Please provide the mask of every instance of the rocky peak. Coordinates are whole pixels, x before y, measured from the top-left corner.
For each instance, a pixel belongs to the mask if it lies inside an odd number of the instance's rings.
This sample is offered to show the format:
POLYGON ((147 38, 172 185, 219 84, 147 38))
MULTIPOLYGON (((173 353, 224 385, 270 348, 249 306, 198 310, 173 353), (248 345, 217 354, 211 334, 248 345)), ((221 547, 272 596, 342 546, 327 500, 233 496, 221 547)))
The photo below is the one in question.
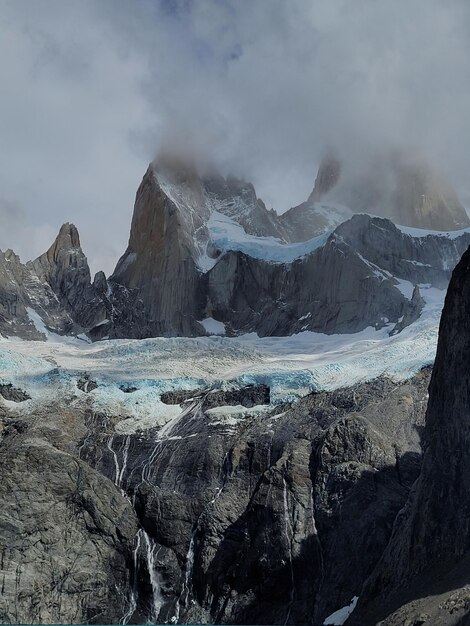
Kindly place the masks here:
POLYGON ((80 267, 84 272, 89 274, 88 264, 85 256, 81 248, 79 234, 75 225, 68 223, 64 223, 61 227, 57 236, 50 248, 42 255, 32 262, 35 270, 40 278, 50 283, 50 279, 56 272, 58 266, 65 267, 80 267))
POLYGON ((78 230, 73 224, 65 223, 60 229, 58 235, 48 251, 27 265, 39 278, 44 283, 50 286, 60 303, 71 316, 80 329, 88 329, 105 316, 105 308, 91 283, 91 275, 87 259, 81 248, 78 230))
POLYGON ((80 240, 78 231, 75 225, 67 222, 62 225, 59 231, 59 233, 55 241, 56 248, 64 248, 73 249, 80 248, 80 240))
MULTIPOLYGON (((34 261, 32 263, 39 277, 53 286, 50 279, 57 273, 59 266, 63 268, 71 266, 78 268, 79 266, 89 276, 88 264, 85 256, 80 247, 80 240, 77 228, 73 224, 65 223, 60 229, 56 238, 48 250, 34 261)), ((54 279, 51 280, 54 284, 54 279)))
POLYGON ((13 250, 9 248, 9 249, 6 250, 4 254, 4 258, 8 261, 10 261, 16 263, 21 263, 19 255, 16 254, 13 250))
POLYGON ((369 160, 354 163, 329 156, 325 157, 319 167, 314 189, 309 199, 343 203, 356 212, 364 212, 389 218, 396 223, 413 227, 436 230, 456 230, 470 226, 470 220, 454 189, 443 173, 435 169, 423 159, 404 152, 396 150, 376 155, 369 160))
POLYGON ((337 157, 331 154, 326 156, 321 162, 316 177, 314 188, 308 199, 308 202, 313 202, 318 201, 336 185, 340 177, 341 169, 341 164, 337 157))
POLYGON ((129 289, 138 289, 149 318, 154 324, 156 334, 189 335, 195 334, 198 309, 198 287, 199 273, 196 261, 201 253, 195 233, 198 232, 203 240, 204 218, 199 209, 202 205, 202 194, 198 183, 184 170, 171 170, 166 162, 163 166, 157 163, 150 165, 137 191, 128 247, 118 263, 111 280, 129 289))
POLYGON ((108 286, 107 280, 105 275, 103 271, 98 271, 95 275, 93 281, 93 286, 96 290, 97 292, 101 294, 105 294, 107 292, 108 286))

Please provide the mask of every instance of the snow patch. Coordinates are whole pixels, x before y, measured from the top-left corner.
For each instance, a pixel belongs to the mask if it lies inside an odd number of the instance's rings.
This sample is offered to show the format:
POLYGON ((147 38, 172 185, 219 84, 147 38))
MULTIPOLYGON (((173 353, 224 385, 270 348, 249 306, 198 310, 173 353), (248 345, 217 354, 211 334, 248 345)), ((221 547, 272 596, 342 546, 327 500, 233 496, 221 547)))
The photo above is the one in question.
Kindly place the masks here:
POLYGON ((411 300, 413 293, 414 289, 414 285, 410 282, 402 279, 395 278, 396 284, 397 282, 396 286, 404 296, 406 299, 411 300))
POLYGON ((257 259, 264 260, 274 263, 289 263, 308 254, 325 245, 329 235, 328 233, 301 243, 287 244, 273 237, 259 237, 247 234, 241 225, 232 219, 217 211, 213 211, 207 224, 213 246, 222 253, 228 251, 238 251, 257 259))
POLYGON ((225 324, 210 317, 199 322, 204 328, 208 334, 213 335, 225 335, 225 324))
POLYGON ((470 234, 470 228, 463 229, 459 230, 447 231, 441 231, 422 229, 411 227, 404 226, 400 225, 395 226, 403 233, 412 237, 417 238, 423 238, 429 236, 445 237, 451 240, 454 240, 466 234, 470 234))
POLYGON ((358 596, 354 596, 352 599, 350 604, 338 610, 332 614, 324 620, 324 626, 342 626, 353 612, 357 604, 358 596))
POLYGON ((26 307, 26 311, 30 319, 38 332, 44 334, 49 339, 50 331, 46 327, 44 322, 37 312, 33 309, 29 307, 26 307))

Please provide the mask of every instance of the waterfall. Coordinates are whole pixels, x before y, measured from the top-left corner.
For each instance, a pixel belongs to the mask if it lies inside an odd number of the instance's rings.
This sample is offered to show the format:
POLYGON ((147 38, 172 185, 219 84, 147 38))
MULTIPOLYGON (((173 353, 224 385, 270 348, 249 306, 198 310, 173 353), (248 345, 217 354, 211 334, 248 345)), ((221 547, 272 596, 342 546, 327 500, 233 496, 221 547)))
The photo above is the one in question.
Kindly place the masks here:
POLYGON ((192 579, 194 564, 194 553, 195 537, 197 530, 197 521, 192 532, 188 550, 186 557, 186 563, 184 580, 180 595, 176 603, 174 616, 170 620, 171 623, 178 623, 180 612, 180 606, 186 607, 188 601, 192 583, 192 579))
POLYGON ((146 546, 146 560, 152 591, 152 622, 157 624, 158 617, 163 604, 163 599, 161 591, 160 577, 156 568, 156 558, 158 554, 157 545, 143 528, 138 532, 142 533, 146 546))
POLYGON ((130 436, 128 435, 126 439, 123 451, 123 464, 121 469, 117 476, 116 483, 117 487, 122 487, 122 481, 124 477, 127 466, 129 450, 130 442, 130 436))
POLYGON ((119 465, 117 454, 113 448, 114 433, 109 439, 107 444, 107 448, 109 449, 113 456, 115 467, 115 471, 114 482, 116 486, 118 486, 118 482, 120 470, 119 465))
POLYGON ((187 555, 186 560, 185 578, 183 587, 181 595, 185 592, 184 603, 186 607, 189 596, 190 590, 192 583, 192 579, 194 564, 194 553, 195 537, 197 530, 197 524, 191 535, 191 537, 187 555))
POLYGON ((141 541, 141 530, 140 528, 136 535, 136 546, 133 553, 133 579, 130 596, 129 607, 127 612, 122 619, 121 624, 126 625, 134 613, 137 607, 137 582, 138 560, 138 554, 140 549, 141 541))
POLYGON ((157 562, 158 550, 157 545, 144 529, 140 528, 136 535, 136 544, 133 553, 133 579, 129 601, 129 607, 126 613, 123 617, 120 623, 126 625, 134 613, 137 607, 138 591, 138 577, 140 553, 143 551, 143 555, 145 559, 152 592, 151 599, 151 603, 149 619, 149 623, 157 623, 159 614, 164 602, 161 590, 161 583, 157 568, 157 562))
MULTIPOLYGON (((136 546, 133 552, 133 582, 130 594, 129 603, 129 607, 121 622, 123 624, 127 624, 137 607, 137 598, 138 594, 137 583, 137 579, 139 554, 143 542, 145 546, 145 556, 152 592, 152 601, 150 621, 156 624, 163 602, 161 590, 160 578, 156 566, 156 558, 158 554, 158 550, 157 545, 144 529, 140 528, 137 533, 136 538, 136 546)), ((114 434, 108 441, 107 446, 113 456, 115 468, 114 484, 120 488, 123 495, 127 497, 121 486, 127 467, 130 443, 130 436, 127 436, 122 452, 122 467, 119 466, 119 461, 118 456, 113 447, 114 434)), ((148 462, 143 468, 142 477, 147 476, 150 472, 150 466, 157 454, 159 449, 159 442, 157 442, 148 462)))

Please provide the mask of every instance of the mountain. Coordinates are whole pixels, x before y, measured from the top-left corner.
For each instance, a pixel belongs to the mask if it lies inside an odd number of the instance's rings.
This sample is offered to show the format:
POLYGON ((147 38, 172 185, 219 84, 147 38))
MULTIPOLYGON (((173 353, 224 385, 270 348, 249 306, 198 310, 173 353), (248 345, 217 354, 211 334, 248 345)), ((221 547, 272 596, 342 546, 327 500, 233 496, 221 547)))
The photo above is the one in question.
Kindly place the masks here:
POLYGON ((319 175, 310 201, 280 216, 266 208, 250 183, 213 174, 201 177, 192 166, 164 159, 149 166, 137 192, 128 247, 109 280, 99 271, 92 281, 86 257, 81 249, 76 227, 65 223, 48 252, 24 266, 11 250, 0 257, 0 331, 4 335, 44 340, 48 333, 86 335, 91 339, 205 335, 214 323, 227 335, 255 332, 262 336, 284 336, 306 330, 328 333, 350 333, 391 324, 391 332, 398 332, 419 317, 421 307, 418 292, 412 301, 413 288, 419 284, 445 289, 451 271, 470 242, 470 233, 463 231, 448 234, 405 230, 382 218, 346 213, 347 219, 333 228, 339 214, 333 213, 332 221, 321 223, 325 207, 316 203, 314 196, 334 185, 339 173, 319 175))
POLYGON ((56 239, 48 251, 32 262, 29 266, 43 284, 49 285, 57 297, 61 305, 71 316, 75 324, 82 329, 88 329, 103 321, 106 317, 106 309, 97 291, 91 282, 90 271, 87 260, 81 248, 78 231, 74 225, 66 223, 62 226, 56 239))
MULTIPOLYGON (((26 386, 15 402, 0 400, 0 530, 2 593, 0 620, 5 623, 234 623, 323 624, 324 618, 356 596, 387 545, 395 517, 404 504, 420 467, 420 437, 430 370, 426 369, 402 383, 384 377, 330 392, 317 391, 296 402, 273 405, 274 391, 269 386, 236 384, 180 390, 150 395, 142 416, 145 422, 128 419, 145 399, 144 380, 135 385, 132 377, 138 362, 130 360, 130 341, 105 348, 88 347, 96 356, 91 363, 77 347, 66 344, 64 356, 68 365, 28 358, 26 374, 9 372, 26 386), (123 359, 118 381, 109 382, 109 350, 116 349, 123 359), (116 400, 126 398, 126 413, 118 414, 116 400), (76 369, 85 365, 103 378, 76 369), (163 406, 170 416, 160 423, 163 406)), ((167 369, 179 344, 162 340, 167 369)), ((140 353, 146 377, 152 371, 150 344, 140 353)), ((58 358, 56 343, 55 347, 48 358, 58 358)), ((197 344, 194 361, 203 347, 197 344)), ((208 351, 214 360, 215 344, 208 351)))
POLYGON ((444 175, 433 168, 423 160, 402 151, 396 151, 389 153, 379 154, 370 162, 357 162, 351 163, 329 154, 320 164, 311 200, 344 203, 354 212, 364 212, 389 218, 396 223, 407 226, 435 230, 457 230, 470 226, 470 220, 454 189, 444 175))
POLYGON ((469 385, 467 373, 470 366, 469 350, 470 332, 469 316, 470 298, 470 249, 464 255, 452 275, 441 320, 436 358, 429 389, 429 400, 426 414, 425 451, 421 472, 408 501, 396 521, 390 542, 375 570, 365 586, 358 609, 348 623, 361 625, 374 624, 380 619, 384 626, 406 623, 437 624, 444 626, 469 623, 470 615, 468 580, 470 573, 469 551, 470 543, 468 516, 470 498, 467 486, 470 467, 469 385))
POLYGON ((318 223, 312 224, 304 215, 318 216, 316 205, 311 203, 297 209, 299 222, 304 224, 301 238, 295 235, 294 209, 280 217, 269 211, 257 197, 252 186, 240 181, 213 176, 209 178, 199 177, 193 169, 186 166, 165 163, 150 165, 137 194, 128 248, 118 264, 109 282, 137 290, 144 303, 144 310, 155 335, 196 335, 205 333, 198 321, 211 318, 225 325, 226 334, 255 331, 261 335, 289 335, 302 329, 326 332, 355 332, 370 325, 380 327, 387 320, 396 324, 410 306, 400 289, 400 279, 414 284, 425 283, 441 288, 446 286, 451 270, 470 241, 468 233, 445 238, 437 234, 402 232, 389 221, 365 216, 353 216, 334 230, 318 235, 318 223))
POLYGON ((0 514, 1 581, 0 621, 7 623, 256 623, 324 625, 348 618, 350 624, 456 624, 468 614, 468 498, 466 492, 469 440, 467 402, 469 275, 469 230, 435 232, 398 225, 388 218, 351 212, 322 200, 341 183, 342 170, 332 161, 318 176, 309 200, 281 216, 266 208, 250 183, 212 173, 203 175, 190 165, 165 159, 150 165, 137 192, 128 247, 110 278, 99 272, 92 278, 75 226, 65 223, 47 253, 24 264, 11 250, 0 254, 0 333, 8 338, 0 348, 0 514), (451 275, 435 366, 431 372, 442 299, 451 275))

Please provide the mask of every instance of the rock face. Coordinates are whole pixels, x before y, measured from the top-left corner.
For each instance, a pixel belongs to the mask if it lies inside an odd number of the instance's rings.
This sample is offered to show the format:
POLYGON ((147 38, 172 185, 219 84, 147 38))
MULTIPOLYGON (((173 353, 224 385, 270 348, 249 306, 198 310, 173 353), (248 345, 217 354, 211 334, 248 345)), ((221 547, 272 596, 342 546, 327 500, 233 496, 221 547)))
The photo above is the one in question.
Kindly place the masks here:
POLYGON ((262 386, 192 391, 190 397, 181 397, 181 412, 164 426, 122 435, 118 419, 92 410, 93 389, 77 387, 86 377, 78 372, 62 397, 53 393, 55 376, 60 379, 59 370, 50 372, 51 390, 41 400, 27 399, 17 404, 0 400, 0 539, 1 621, 7 623, 227 623, 322 624, 326 616, 351 601, 375 567, 388 542, 397 513, 402 507, 420 468, 420 444, 429 369, 402 384, 383 378, 336 391, 311 394, 291 405, 269 406, 269 388, 262 386))
MULTIPOLYGON (((360 215, 354 216, 336 228, 332 234, 293 261, 284 261, 282 257, 264 258, 224 240, 225 251, 216 249, 221 236, 212 222, 214 215, 224 215, 231 227, 243 228, 246 236, 274 236, 281 242, 303 241, 319 231, 319 210, 314 200, 334 187, 340 176, 340 165, 332 158, 318 176, 316 186, 308 202, 278 217, 257 198, 253 186, 234 179, 198 176, 193 168, 168 162, 152 164, 146 174, 137 194, 128 250, 119 262, 110 283, 137 292, 143 303, 144 326, 149 334, 196 335, 205 332, 197 322, 210 316, 225 324, 227 334, 256 331, 259 335, 288 335, 301 330, 313 330, 329 333, 358 331, 368 326, 380 327, 389 322, 395 322, 394 332, 398 332, 417 319, 422 308, 403 295, 398 281, 405 280, 414 285, 422 283, 445 289, 451 271, 470 241, 470 235, 463 234, 454 238, 437 236, 411 236, 396 228, 389 220, 360 215)), ((115 337, 116 330, 110 329, 107 334, 115 337)), ((325 221, 320 232, 326 229, 325 221)))
POLYGON ((18 256, 8 249, 5 253, 0 253, 0 332, 5 336, 19 336, 25 339, 33 339, 38 340, 45 339, 45 335, 42 329, 35 326, 27 310, 39 311, 44 325, 55 330, 60 333, 74 332, 74 322, 68 313, 62 307, 57 296, 49 285, 41 281, 30 265, 23 265, 18 256))
POLYGON ((355 212, 364 212, 389 218, 396 223, 413 227, 436 230, 455 230, 470 226, 470 220, 451 185, 442 174, 434 170, 425 162, 399 151, 393 153, 377 155, 371 163, 361 165, 346 163, 341 163, 341 159, 329 155, 320 165, 312 197, 325 202, 340 202, 345 204, 355 212))
POLYGON ((127 289, 121 285, 109 283, 102 271, 98 272, 92 283, 87 260, 81 248, 77 228, 72 224, 64 224, 50 249, 35 260, 22 264, 18 256, 10 250, 4 253, 0 252, 0 333, 5 336, 18 336, 24 339, 45 340, 48 332, 63 335, 76 335, 84 333, 94 340, 110 337, 145 337, 157 333, 150 325, 142 300, 136 290, 127 289))
POLYGON ((199 274, 197 266, 198 242, 194 235, 200 229, 204 227, 203 214, 204 207, 202 194, 197 180, 189 170, 171 171, 171 178, 165 178, 167 195, 155 175, 151 166, 138 189, 128 248, 118 263, 111 280, 132 289, 138 289, 148 315, 155 325, 155 334, 191 336, 197 334, 196 323, 202 309, 199 290, 199 274), (181 210, 178 204, 171 199, 171 190, 176 188, 190 197, 191 203, 201 207, 201 211, 194 211, 188 202, 188 210, 181 210))
POLYGON ((399 280, 406 280, 413 284, 424 283, 443 288, 447 285, 450 271, 470 242, 470 235, 466 234, 454 239, 432 236, 420 238, 412 237, 397 229, 389 220, 359 214, 337 228, 323 246, 290 264, 263 262, 238 252, 227 252, 207 274, 208 309, 215 318, 224 322, 229 330, 257 331, 259 335, 287 335, 304 329, 328 333, 357 332, 368 326, 382 327, 387 321, 401 322, 400 329, 418 317, 420 308, 417 302, 408 300, 399 288, 399 280))
POLYGON ((29 264, 42 283, 47 283, 56 295, 61 305, 71 316, 75 323, 82 329, 91 328, 106 318, 106 309, 91 281, 90 271, 87 260, 81 248, 78 231, 73 224, 66 223, 62 226, 56 239, 48 251, 29 264))
MULTIPOLYGON (((214 404, 234 402, 243 404, 244 390, 218 393, 216 402, 207 404, 206 393, 191 392, 179 416, 158 431, 151 430, 125 436, 111 431, 108 417, 90 413, 87 419, 88 432, 77 443, 80 459, 110 478, 128 495, 142 524, 141 545, 150 549, 139 551, 133 566, 136 614, 131 619, 199 623, 227 623, 322 624, 325 617, 359 593, 363 579, 369 575, 387 544, 396 514, 400 510, 420 469, 420 437, 429 373, 426 369, 411 381, 399 384, 383 379, 330 393, 311 394, 296 404, 261 412, 248 410, 244 417, 234 419, 229 406, 214 408, 214 404)), ((251 405, 254 388, 247 388, 247 406, 251 405)))
POLYGON ((0 619, 3 623, 118 623, 129 609, 132 589, 129 571, 138 524, 134 511, 112 482, 80 460, 75 452, 73 440, 86 431, 80 411, 64 410, 56 413, 52 405, 43 411, 18 419, 2 408, 0 454, 0 470, 2 478, 0 489, 1 510, 0 515, 1 576, 0 619))
POLYGON ((469 348, 470 334, 469 314, 470 304, 470 251, 466 251, 454 272, 448 290, 440 327, 437 354, 430 386, 425 435, 426 447, 421 474, 406 506, 397 519, 391 540, 381 560, 362 593, 360 604, 350 623, 375 624, 378 619, 384 619, 383 625, 410 623, 451 625, 468 623, 470 616, 470 597, 468 588, 470 539, 468 511, 470 506, 470 497, 467 487, 467 478, 470 468, 469 380, 465 373, 470 366, 469 348))

